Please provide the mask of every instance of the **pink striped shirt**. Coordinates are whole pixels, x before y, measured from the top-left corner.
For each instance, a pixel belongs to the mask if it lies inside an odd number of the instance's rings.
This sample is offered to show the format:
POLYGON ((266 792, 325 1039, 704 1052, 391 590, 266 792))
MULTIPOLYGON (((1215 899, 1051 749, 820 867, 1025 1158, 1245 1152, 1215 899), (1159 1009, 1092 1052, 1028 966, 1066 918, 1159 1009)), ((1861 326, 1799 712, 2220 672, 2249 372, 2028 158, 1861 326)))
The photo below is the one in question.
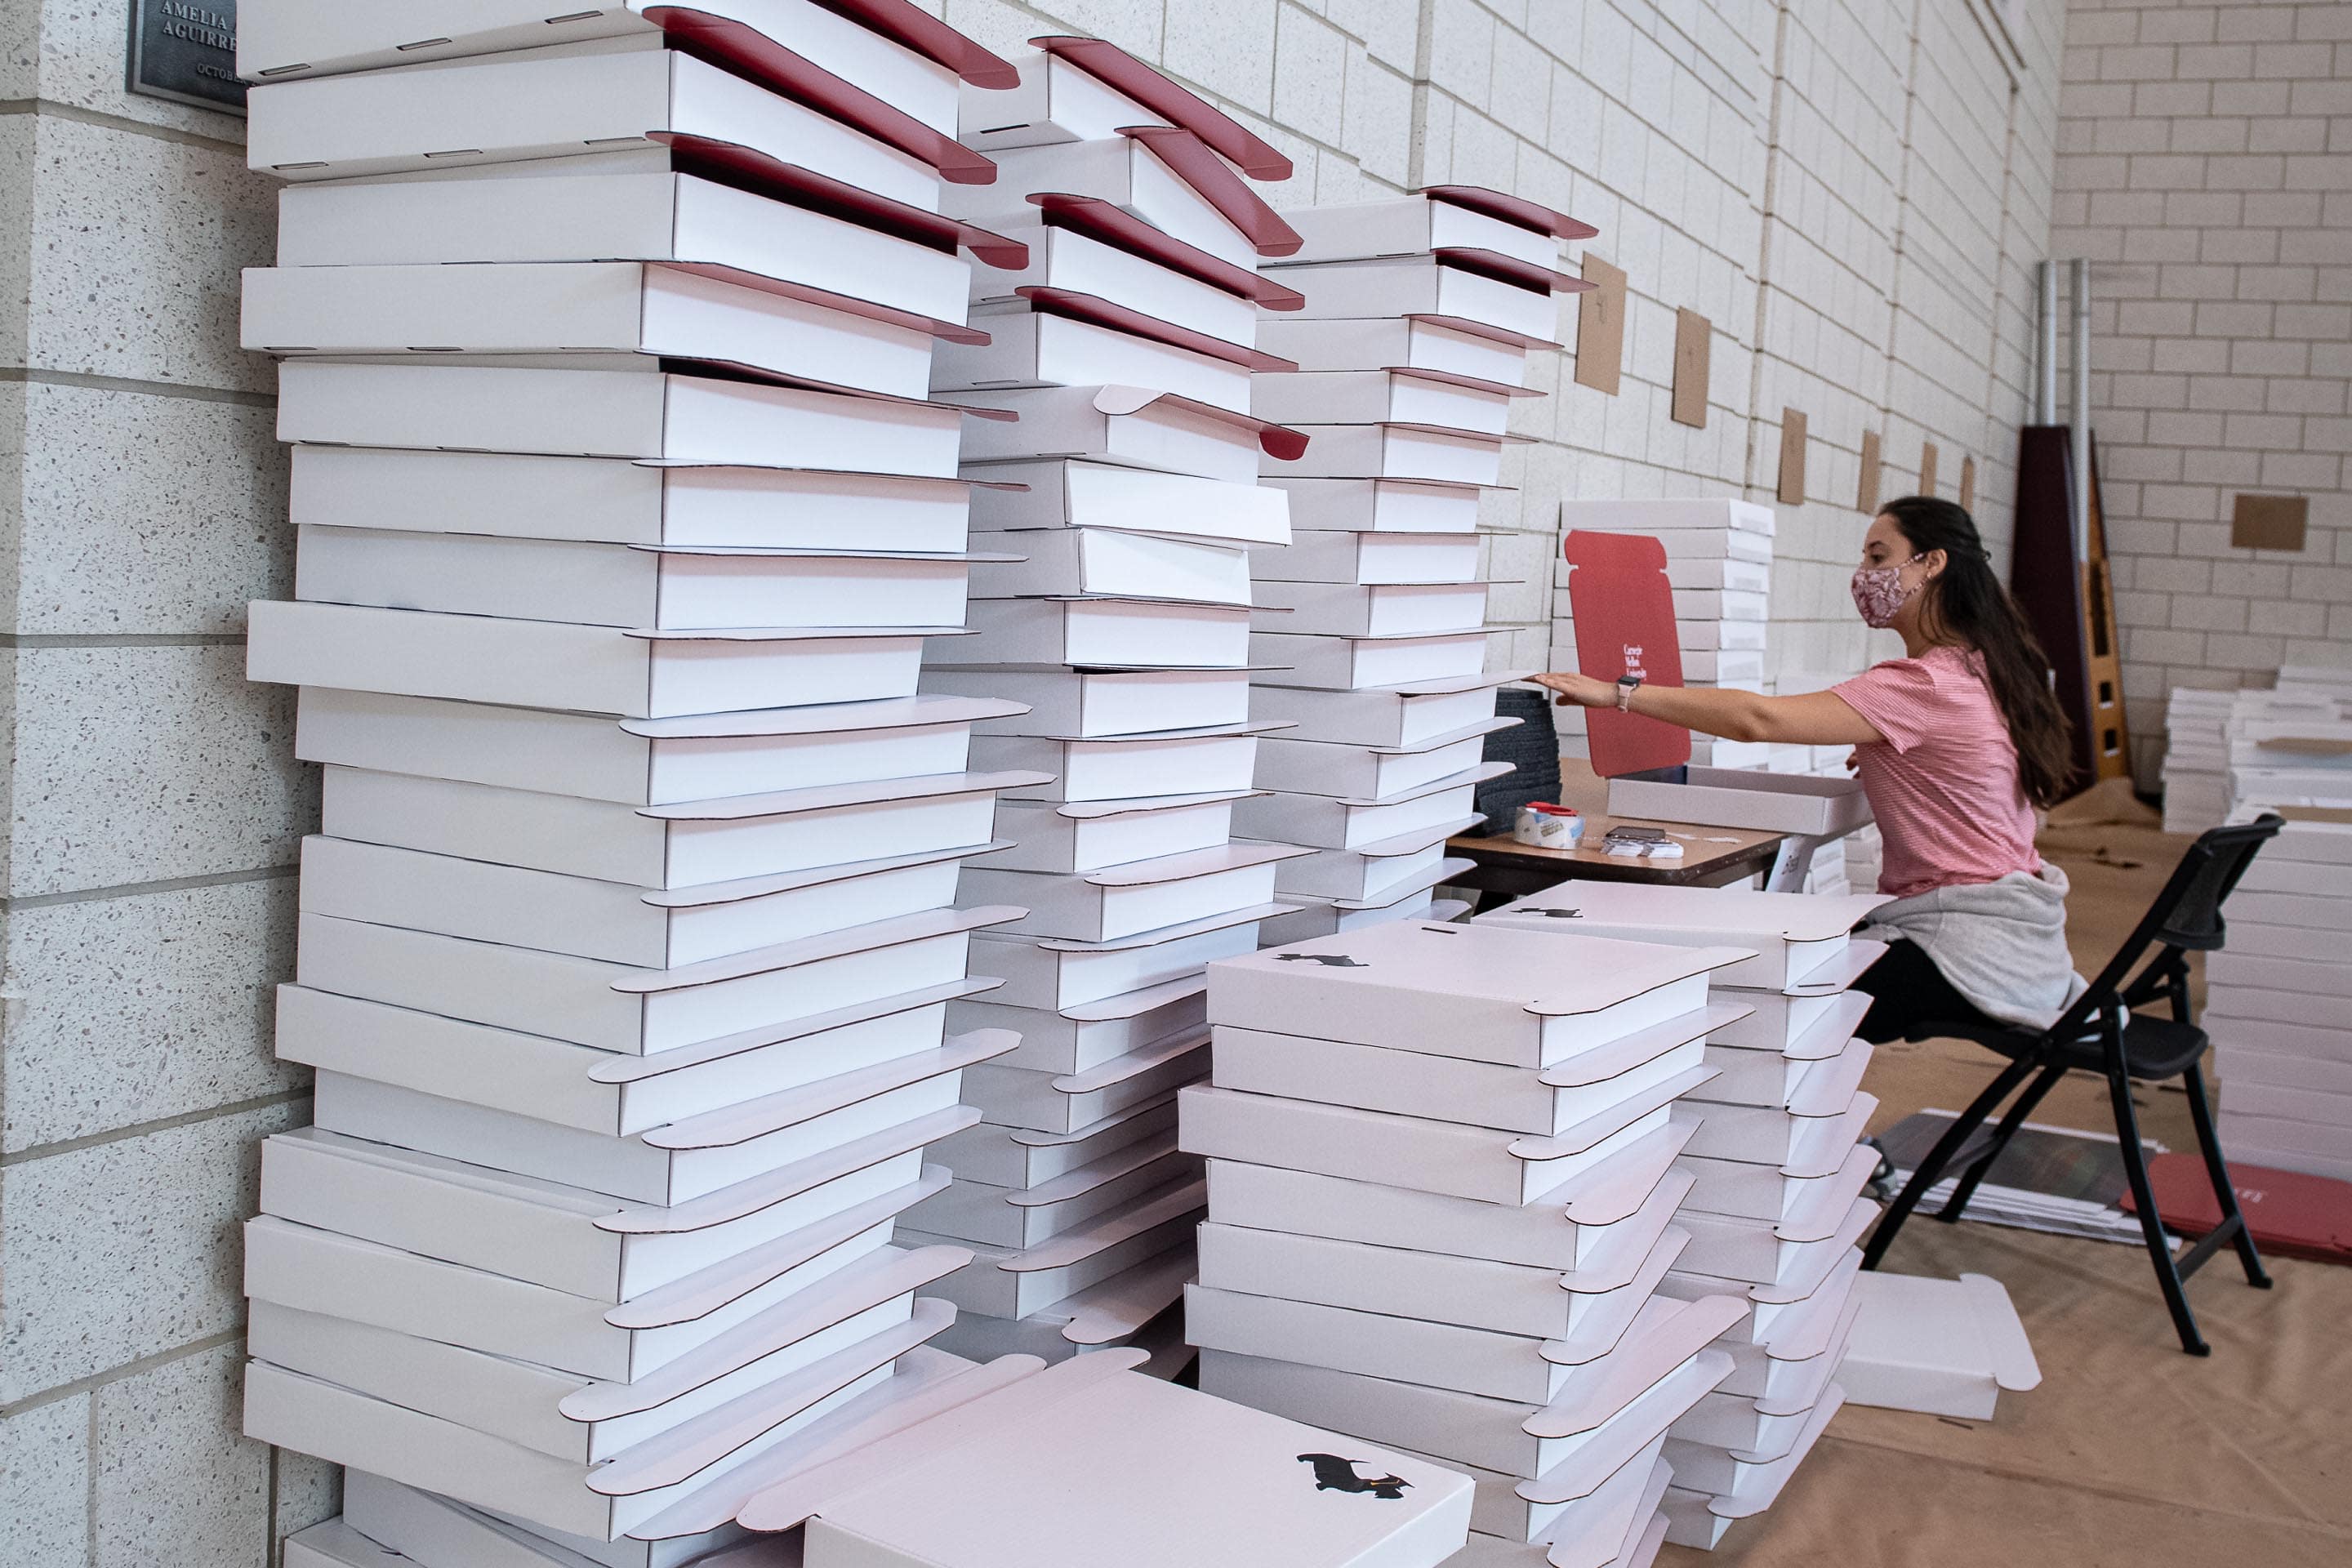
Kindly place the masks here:
POLYGON ((2021 790, 2016 750, 1973 650, 1937 646, 1919 657, 1885 661, 1832 689, 1878 731, 1885 742, 1857 747, 1860 778, 1884 839, 1880 892, 1906 898, 1943 887, 1989 883, 2012 872, 2039 872, 2042 863, 2034 847, 2035 816, 2021 790))

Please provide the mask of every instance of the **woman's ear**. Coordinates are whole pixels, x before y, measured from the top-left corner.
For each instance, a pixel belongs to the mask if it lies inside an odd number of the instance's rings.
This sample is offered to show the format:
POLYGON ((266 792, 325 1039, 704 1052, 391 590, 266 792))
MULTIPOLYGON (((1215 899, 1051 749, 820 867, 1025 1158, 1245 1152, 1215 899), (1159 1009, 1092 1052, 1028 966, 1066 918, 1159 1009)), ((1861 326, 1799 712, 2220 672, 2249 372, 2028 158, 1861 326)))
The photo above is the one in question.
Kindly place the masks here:
POLYGON ((1939 548, 1923 553, 1919 560, 1923 569, 1923 584, 1938 578, 1944 572, 1950 558, 1945 550, 1939 548))

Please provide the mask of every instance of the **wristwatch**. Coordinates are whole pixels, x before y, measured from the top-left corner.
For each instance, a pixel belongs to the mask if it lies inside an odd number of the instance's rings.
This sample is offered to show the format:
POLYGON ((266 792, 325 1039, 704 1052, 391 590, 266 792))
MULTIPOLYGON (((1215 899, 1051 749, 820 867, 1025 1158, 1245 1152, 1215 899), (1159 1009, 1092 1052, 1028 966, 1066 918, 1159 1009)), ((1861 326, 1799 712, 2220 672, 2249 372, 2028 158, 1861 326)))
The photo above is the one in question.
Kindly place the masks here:
POLYGON ((1630 704, 1634 692, 1643 684, 1643 678, 1638 675, 1627 674, 1619 678, 1616 683, 1618 689, 1616 706, 1618 711, 1631 713, 1630 704))

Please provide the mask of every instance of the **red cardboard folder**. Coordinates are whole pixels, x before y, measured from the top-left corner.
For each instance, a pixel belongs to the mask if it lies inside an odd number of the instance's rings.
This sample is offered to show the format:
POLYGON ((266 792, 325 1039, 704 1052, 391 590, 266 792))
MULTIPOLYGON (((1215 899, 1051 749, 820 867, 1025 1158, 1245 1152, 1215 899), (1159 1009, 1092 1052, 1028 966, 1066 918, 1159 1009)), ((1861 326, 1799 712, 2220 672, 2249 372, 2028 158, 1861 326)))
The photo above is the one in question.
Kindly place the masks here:
MULTIPOLYGON (((2269 1254, 2352 1264, 2352 1182, 2231 1162, 2230 1170, 2237 1199, 2258 1248, 2269 1254)), ((2219 1225, 2219 1209, 2200 1156, 2189 1152, 2163 1154, 2150 1162, 2150 1175, 2161 1220, 2174 1232, 2195 1238, 2219 1225)), ((2127 1189, 2121 1201, 2127 1212, 2136 1206, 2127 1189)))
MULTIPOLYGON (((1641 676, 1646 684, 1678 687, 1683 684, 1680 647, 1663 542, 1650 536, 1605 533, 1578 530, 1568 533, 1563 550, 1570 569, 1569 586, 1577 639, 1578 667, 1583 674, 1613 682, 1628 673, 1641 676)), ((1685 765, 1692 754, 1689 731, 1656 720, 1595 708, 1586 715, 1593 772, 1608 778, 1685 765)))

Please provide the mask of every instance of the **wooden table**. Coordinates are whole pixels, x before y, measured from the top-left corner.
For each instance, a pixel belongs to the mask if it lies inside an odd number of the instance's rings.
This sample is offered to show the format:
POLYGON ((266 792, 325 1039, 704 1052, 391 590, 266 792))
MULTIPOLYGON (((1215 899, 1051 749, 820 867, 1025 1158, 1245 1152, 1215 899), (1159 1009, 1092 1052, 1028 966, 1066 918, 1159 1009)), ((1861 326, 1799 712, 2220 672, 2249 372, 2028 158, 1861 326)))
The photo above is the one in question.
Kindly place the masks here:
POLYGON ((1447 841, 1448 854, 1473 859, 1476 868, 1453 882, 1480 890, 1480 910, 1574 879, 1621 881, 1672 886, 1723 887, 1770 871, 1787 835, 1782 833, 1587 815, 1584 844, 1572 850, 1522 846, 1509 837, 1457 837, 1447 841), (1655 827, 1681 837, 1685 852, 1680 859, 1662 860, 1610 856, 1598 847, 1610 827, 1622 825, 1655 827))

